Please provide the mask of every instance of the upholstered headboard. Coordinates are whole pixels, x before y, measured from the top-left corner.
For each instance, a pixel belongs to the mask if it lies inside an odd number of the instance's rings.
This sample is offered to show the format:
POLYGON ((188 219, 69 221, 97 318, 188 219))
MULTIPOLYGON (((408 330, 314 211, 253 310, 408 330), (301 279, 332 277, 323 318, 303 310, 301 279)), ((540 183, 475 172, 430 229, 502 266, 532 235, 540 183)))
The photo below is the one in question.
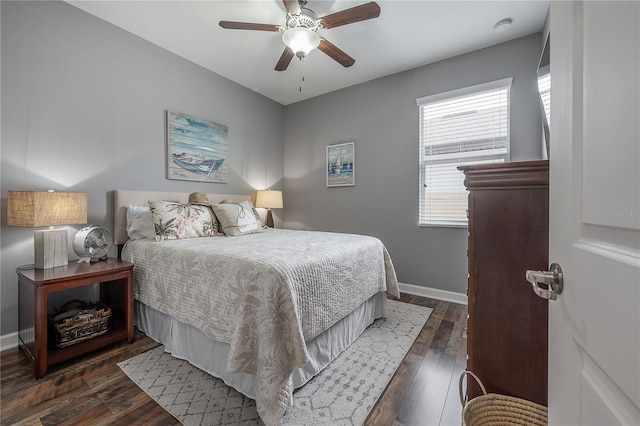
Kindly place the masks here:
MULTIPOLYGON (((148 200, 158 200, 188 203, 190 192, 173 192, 155 191, 133 190, 114 190, 114 243, 118 245, 122 245, 129 239, 126 230, 126 217, 128 205, 147 206, 148 200)), ((251 200, 251 195, 225 194, 207 194, 208 200, 213 203, 217 203, 225 199, 230 199, 237 202, 251 200)))

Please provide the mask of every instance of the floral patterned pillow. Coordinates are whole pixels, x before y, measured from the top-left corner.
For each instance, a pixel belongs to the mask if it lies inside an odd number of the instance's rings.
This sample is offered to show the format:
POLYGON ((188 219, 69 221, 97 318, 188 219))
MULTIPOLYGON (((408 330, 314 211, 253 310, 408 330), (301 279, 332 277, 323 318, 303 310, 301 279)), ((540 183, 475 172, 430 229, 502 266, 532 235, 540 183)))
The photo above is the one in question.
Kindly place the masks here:
POLYGON ((207 237, 219 235, 217 220, 211 208, 205 205, 191 204, 187 204, 172 202, 152 200, 148 202, 153 220, 155 232, 155 238, 157 241, 200 237, 207 237))

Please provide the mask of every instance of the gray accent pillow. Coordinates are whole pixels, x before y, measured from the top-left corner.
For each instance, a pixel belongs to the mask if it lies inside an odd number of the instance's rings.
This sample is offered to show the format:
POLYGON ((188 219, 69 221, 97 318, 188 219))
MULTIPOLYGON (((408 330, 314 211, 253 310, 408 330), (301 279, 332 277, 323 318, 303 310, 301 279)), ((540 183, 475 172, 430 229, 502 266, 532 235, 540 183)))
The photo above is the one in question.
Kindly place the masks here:
POLYGON ((257 214, 251 201, 243 201, 239 203, 210 204, 222 227, 222 231, 227 235, 232 236, 237 236, 262 232, 264 231, 264 225, 257 214))

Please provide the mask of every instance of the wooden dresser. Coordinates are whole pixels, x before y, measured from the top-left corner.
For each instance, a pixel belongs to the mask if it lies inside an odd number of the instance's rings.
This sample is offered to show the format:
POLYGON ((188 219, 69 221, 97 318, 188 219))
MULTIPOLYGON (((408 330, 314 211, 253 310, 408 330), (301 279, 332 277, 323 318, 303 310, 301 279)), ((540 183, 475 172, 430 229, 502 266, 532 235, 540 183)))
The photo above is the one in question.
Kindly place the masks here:
MULTIPOLYGON (((488 392, 514 396, 547 406, 547 363, 548 302, 535 294, 525 278, 527 269, 548 270, 548 160, 511 163, 459 167, 465 173, 465 184, 469 191, 468 284, 468 354, 467 369, 478 375, 488 392)), ((482 394, 479 387, 470 379, 467 389, 468 399, 482 394)))

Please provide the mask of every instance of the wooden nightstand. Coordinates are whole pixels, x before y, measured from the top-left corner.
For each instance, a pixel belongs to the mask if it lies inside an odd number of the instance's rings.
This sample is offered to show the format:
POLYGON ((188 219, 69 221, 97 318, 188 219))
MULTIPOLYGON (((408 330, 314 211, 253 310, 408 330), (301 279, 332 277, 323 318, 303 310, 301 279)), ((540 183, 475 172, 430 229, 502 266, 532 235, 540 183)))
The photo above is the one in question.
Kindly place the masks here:
POLYGON ((134 341, 133 322, 133 264, 115 259, 88 264, 71 262, 66 266, 45 269, 34 269, 33 265, 20 267, 16 269, 19 279, 19 347, 34 360, 34 370, 36 379, 43 377, 50 366, 126 338, 130 342, 134 341), (61 349, 51 347, 48 343, 48 294, 55 292, 100 283, 100 300, 110 306, 112 310, 108 333, 61 349))

